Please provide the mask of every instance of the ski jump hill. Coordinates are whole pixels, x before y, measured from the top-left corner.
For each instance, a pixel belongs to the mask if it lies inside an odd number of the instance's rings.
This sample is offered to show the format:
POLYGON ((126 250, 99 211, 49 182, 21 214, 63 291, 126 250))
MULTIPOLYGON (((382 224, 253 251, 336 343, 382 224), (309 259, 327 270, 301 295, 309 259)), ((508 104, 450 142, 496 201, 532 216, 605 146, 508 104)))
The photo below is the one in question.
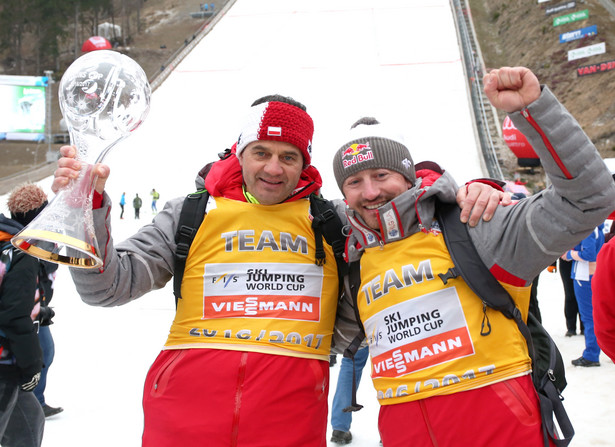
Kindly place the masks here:
MULTIPOLYGON (((361 116, 373 116, 402 133, 415 161, 434 160, 449 170, 459 182, 486 175, 473 127, 472 110, 452 11, 448 0, 387 1, 337 0, 304 2, 296 0, 235 0, 218 13, 215 23, 180 56, 181 62, 169 65, 161 78, 154 81, 150 114, 140 129, 114 149, 105 160, 119 179, 135 175, 134 166, 140 165, 138 176, 155 184, 169 175, 175 179, 166 196, 182 195, 193 188, 193 179, 201 166, 217 158, 217 153, 231 146, 238 136, 240 123, 253 100, 273 92, 288 95, 305 104, 315 123, 313 162, 323 175, 325 197, 339 196, 332 174, 331 161, 334 151, 343 143, 349 126, 361 116)), ((122 181, 109 181, 110 192, 121 195, 122 181)))

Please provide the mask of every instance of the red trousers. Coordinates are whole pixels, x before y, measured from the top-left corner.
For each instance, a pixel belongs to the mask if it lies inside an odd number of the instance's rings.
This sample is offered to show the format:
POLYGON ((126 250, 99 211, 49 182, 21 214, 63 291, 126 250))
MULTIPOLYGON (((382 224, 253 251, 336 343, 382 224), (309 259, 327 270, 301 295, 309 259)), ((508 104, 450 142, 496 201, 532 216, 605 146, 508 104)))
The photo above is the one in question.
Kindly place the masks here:
POLYGON ((258 447, 293 446, 326 447, 327 412, 329 377, 329 363, 325 361, 249 352, 209 349, 163 350, 150 369, 146 379, 143 399, 144 419, 143 447, 203 446, 214 447, 258 447))
POLYGON ((477 389, 466 391, 450 395, 436 396, 421 400, 401 404, 381 406, 379 417, 379 428, 384 447, 406 447, 410 446, 433 447, 483 446, 514 447, 540 447, 544 446, 538 397, 531 380, 531 374, 477 389))

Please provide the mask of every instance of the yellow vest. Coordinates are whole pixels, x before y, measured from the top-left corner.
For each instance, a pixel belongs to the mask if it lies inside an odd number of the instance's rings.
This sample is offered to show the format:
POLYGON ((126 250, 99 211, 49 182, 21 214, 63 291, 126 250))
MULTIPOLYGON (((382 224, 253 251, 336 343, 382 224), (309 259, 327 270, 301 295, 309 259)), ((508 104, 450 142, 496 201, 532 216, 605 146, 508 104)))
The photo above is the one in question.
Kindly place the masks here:
POLYGON ((308 199, 268 206, 246 203, 223 198, 215 198, 215 208, 209 210, 193 241, 188 256, 175 318, 165 345, 166 349, 209 348, 264 352, 274 354, 328 360, 337 304, 338 286, 337 269, 331 247, 324 241, 327 262, 322 266, 315 265, 315 241, 308 199))
MULTIPOLYGON (((531 368, 525 340, 513 320, 509 320, 498 311, 488 308, 484 311, 482 302, 461 278, 451 279, 446 286, 437 274, 445 274, 453 265, 442 234, 438 232, 425 233, 419 232, 401 241, 367 249, 361 258, 361 284, 358 295, 358 307, 367 335, 372 363, 372 377, 380 403, 384 405, 413 401, 437 395, 450 394, 483 386, 529 373, 531 368), (491 326, 490 335, 481 335, 481 324, 487 325, 487 320, 491 326)), ((503 284, 527 319, 530 287, 515 287, 503 284)))

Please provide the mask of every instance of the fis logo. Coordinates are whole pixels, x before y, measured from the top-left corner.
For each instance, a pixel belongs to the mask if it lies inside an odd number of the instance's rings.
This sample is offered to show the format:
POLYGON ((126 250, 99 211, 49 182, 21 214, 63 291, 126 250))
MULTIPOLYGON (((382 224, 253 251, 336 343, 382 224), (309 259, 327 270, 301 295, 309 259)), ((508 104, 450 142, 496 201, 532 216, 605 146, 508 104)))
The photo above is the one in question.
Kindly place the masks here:
POLYGON ((220 282, 222 282, 224 288, 226 288, 229 284, 234 283, 236 283, 238 279, 237 275, 233 273, 227 274, 226 273, 219 277, 214 279, 214 284, 220 282))

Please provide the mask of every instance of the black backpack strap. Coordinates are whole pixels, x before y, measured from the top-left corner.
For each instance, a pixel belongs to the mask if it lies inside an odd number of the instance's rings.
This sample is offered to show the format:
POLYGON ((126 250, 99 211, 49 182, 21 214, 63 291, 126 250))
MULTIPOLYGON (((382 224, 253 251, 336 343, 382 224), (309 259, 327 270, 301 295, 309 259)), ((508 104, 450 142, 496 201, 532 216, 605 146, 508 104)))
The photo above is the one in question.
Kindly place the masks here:
POLYGON ((355 356, 366 336, 361 320, 358 308, 357 301, 358 290, 360 283, 360 261, 355 261, 347 265, 348 274, 344 276, 344 293, 351 297, 354 312, 359 331, 348 347, 344 351, 344 357, 352 359, 353 365, 352 398, 351 396, 351 405, 343 409, 343 412, 351 412, 358 411, 364 407, 357 403, 356 394, 357 390, 355 362, 355 356))
POLYGON ((340 280, 340 291, 342 288, 342 279, 345 275, 347 271, 347 264, 344 257, 346 238, 343 232, 343 224, 332 202, 314 194, 309 195, 310 203, 310 207, 313 218, 312 226, 315 233, 316 255, 316 265, 322 265, 326 262, 325 253, 322 240, 323 237, 332 248, 337 265, 338 273, 340 280))
POLYGON ((187 256, 192 242, 204 218, 207 202, 209 198, 209 194, 204 188, 194 193, 190 194, 184 199, 184 203, 182 207, 175 237, 175 241, 177 245, 176 251, 174 257, 174 292, 176 307, 181 295, 181 286, 183 278, 187 256))
MULTIPOLYGON (((551 351, 549 355, 550 363, 546 379, 538 373, 535 360, 537 355, 530 330, 510 295, 491 273, 482 261, 470 237, 467 226, 460 221, 460 210, 456 204, 448 204, 437 202, 436 207, 437 218, 441 226, 445 241, 454 265, 445 275, 439 275, 445 284, 450 277, 461 276, 470 288, 483 302, 485 319, 486 319, 486 306, 490 307, 501 312, 508 318, 514 319, 520 331, 526 340, 530 357, 532 362, 532 379, 539 396, 545 445, 548 446, 548 437, 559 447, 564 447, 569 444, 574 434, 574 430, 563 406, 561 396, 555 385, 555 381, 552 375, 554 369, 557 352, 555 344, 544 328, 542 332, 548 337, 548 344, 551 351), (560 437, 554 424, 553 415, 557 420, 559 427, 564 437, 560 437)), ((527 319, 534 319, 532 325, 541 326, 534 316, 530 314, 527 319)), ((481 331, 481 335, 489 335, 490 329, 485 332, 481 331)))
MULTIPOLYGON (((357 300, 360 283, 360 261, 354 261, 347 264, 347 274, 344 278, 344 293, 348 295, 351 299, 357 325, 360 331, 356 338, 360 338, 359 343, 352 353, 354 355, 358 349, 358 347, 362 341, 366 336, 361 320, 357 300)), ((353 341, 352 347, 355 343, 353 341)))
MULTIPOLYGON (((530 331, 522 317, 521 313, 510 295, 491 273, 482 261, 471 239, 466 225, 460 221, 460 210, 456 204, 452 204, 437 202, 436 211, 439 223, 440 223, 445 241, 454 265, 453 269, 449 269, 446 275, 440 275, 445 285, 448 278, 458 275, 462 277, 471 290, 483 301, 485 316, 487 306, 503 313, 507 318, 515 320, 522 334, 527 340, 530 357, 534 359, 535 355, 530 331)), ((481 332, 482 336, 490 334, 490 329, 486 332, 481 332)))
POLYGON ((454 268, 450 270, 443 279, 446 285, 446 279, 450 277, 461 276, 466 282, 473 292, 480 297, 484 304, 503 313, 508 318, 517 319, 522 317, 519 310, 508 293, 490 272, 482 261, 468 233, 467 226, 460 221, 460 210, 456 204, 437 202, 436 209, 438 220, 441 224, 446 244, 454 264, 454 268))

